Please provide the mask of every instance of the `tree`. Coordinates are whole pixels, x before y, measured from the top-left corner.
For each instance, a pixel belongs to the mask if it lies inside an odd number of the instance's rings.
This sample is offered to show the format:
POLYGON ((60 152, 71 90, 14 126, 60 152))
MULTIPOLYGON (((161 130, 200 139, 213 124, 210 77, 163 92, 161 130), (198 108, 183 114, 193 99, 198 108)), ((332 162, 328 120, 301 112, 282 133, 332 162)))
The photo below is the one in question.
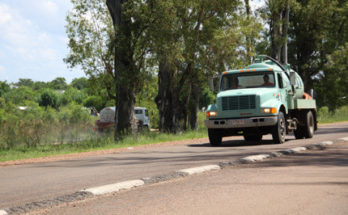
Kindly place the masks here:
POLYGON ((159 110, 160 118, 159 127, 161 131, 176 133, 179 129, 186 129, 186 122, 189 121, 189 125, 193 129, 197 127, 197 114, 202 83, 207 82, 207 77, 211 76, 214 72, 221 72, 225 70, 230 66, 235 66, 238 53, 245 55, 251 54, 238 50, 241 46, 246 47, 246 35, 252 36, 261 26, 257 26, 254 19, 250 19, 250 25, 243 18, 239 18, 237 14, 241 1, 199 1, 191 0, 188 1, 163 2, 159 1, 154 5, 155 11, 160 11, 151 31, 153 34, 153 49, 159 65, 158 94, 156 98, 156 102, 159 110), (251 26, 256 27, 254 32, 250 26, 251 26))
POLYGON ((88 80, 86 78, 82 77, 83 78, 76 78, 72 80, 71 85, 73 87, 79 90, 80 90, 84 89, 88 87, 88 80))
POLYGON ((99 86, 103 86, 102 88, 106 89, 110 100, 115 98, 115 92, 114 81, 115 77, 113 65, 114 59, 113 50, 115 45, 114 40, 115 34, 111 18, 108 14, 108 10, 104 1, 88 0, 72 0, 73 8, 68 14, 66 18, 67 22, 66 29, 69 40, 69 45, 70 52, 64 60, 71 68, 80 66, 90 80, 97 81, 90 88, 96 91, 100 90, 99 86))
POLYGON ((34 82, 33 88, 34 90, 38 90, 46 88, 48 88, 48 83, 40 81, 36 81, 38 82, 34 82))
POLYGON ((323 69, 327 63, 327 56, 331 54, 335 51, 347 41, 347 11, 348 6, 346 1, 333 1, 329 0, 319 1, 311 0, 309 1, 299 1, 295 10, 291 10, 290 16, 291 26, 289 30, 289 35, 291 38, 289 45, 289 61, 293 64, 304 80, 305 88, 307 91, 312 88, 315 81, 315 77, 320 77, 322 73, 328 73, 323 69))
POLYGON ((3 97, 5 94, 6 93, 10 91, 10 88, 9 83, 8 85, 6 81, 4 82, 0 81, 0 97, 3 97))
POLYGON ((347 104, 348 98, 347 99, 348 91, 348 42, 343 46, 342 46, 337 50, 332 53, 332 54, 327 56, 328 62, 324 67, 325 73, 323 73, 319 80, 316 84, 318 91, 319 101, 319 105, 324 106, 322 105, 327 105, 330 111, 335 111, 337 107, 347 104))
POLYGON ((6 93, 3 96, 5 100, 7 103, 11 102, 16 105, 25 105, 25 102, 28 101, 33 101, 34 99, 35 94, 31 88, 25 86, 21 86, 23 87, 14 88, 10 90, 6 93))
POLYGON ((83 103, 85 107, 94 107, 99 111, 103 108, 105 107, 105 101, 103 101, 103 99, 99 96, 89 96, 89 97, 85 99, 83 103))
POLYGON ((75 88, 71 87, 69 87, 65 90, 64 94, 61 97, 61 101, 62 105, 66 105, 70 103, 74 102, 78 104, 82 104, 86 97, 87 97, 87 93, 85 91, 79 90, 75 88))
POLYGON ((20 78, 19 80, 15 85, 19 87, 22 86, 24 86, 32 88, 34 87, 34 81, 31 79, 24 79, 20 78))
POLYGON ((62 77, 57 77, 56 79, 52 80, 49 84, 50 88, 57 90, 65 90, 67 86, 66 79, 62 77))
POLYGON ((151 5, 152 1, 147 2, 138 0, 139 1, 115 0, 107 0, 106 2, 113 21, 113 25, 115 29, 115 38, 114 42, 115 56, 114 66, 115 72, 116 107, 115 132, 115 139, 118 139, 125 134, 130 134, 135 132, 137 126, 135 121, 134 108, 136 101, 136 93, 140 91, 143 83, 141 77, 141 69, 143 68, 146 51, 146 33, 152 21, 151 14, 151 5))
POLYGON ((288 36, 288 51, 289 61, 292 66, 301 76, 304 81, 306 91, 314 87, 317 93, 317 102, 320 106, 325 105, 329 105, 331 110, 336 108, 341 102, 333 102, 339 100, 339 93, 334 92, 340 91, 342 87, 339 80, 335 78, 335 66, 337 62, 333 58, 337 58, 336 51, 342 48, 347 41, 347 25, 348 2, 345 0, 322 0, 324 1, 310 0, 303 1, 297 0, 282 0, 284 1, 268 0, 266 8, 266 19, 270 26, 270 32, 271 50, 276 58, 280 59, 280 56, 285 54, 286 46, 282 45, 284 41, 287 41, 286 36, 288 36), (290 8, 288 27, 285 17, 287 9, 286 3, 289 2, 290 8), (284 53, 280 53, 284 46, 284 53), (332 96, 329 100, 328 95, 332 96))
POLYGON ((294 9, 296 4, 295 0, 281 0, 283 1, 275 0, 268 0, 266 3, 265 13, 267 14, 266 22, 267 21, 269 25, 269 32, 271 44, 271 56, 275 59, 284 64, 287 64, 288 58, 287 48, 288 38, 289 14, 290 6, 294 9))

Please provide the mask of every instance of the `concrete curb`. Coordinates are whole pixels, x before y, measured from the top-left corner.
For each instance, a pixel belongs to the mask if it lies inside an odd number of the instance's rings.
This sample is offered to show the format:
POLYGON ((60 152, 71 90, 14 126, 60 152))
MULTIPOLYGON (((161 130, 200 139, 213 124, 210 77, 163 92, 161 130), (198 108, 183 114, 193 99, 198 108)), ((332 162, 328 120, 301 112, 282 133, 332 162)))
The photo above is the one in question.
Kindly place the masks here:
POLYGON ((337 142, 348 142, 348 137, 338 139, 335 141, 326 141, 311 145, 304 146, 263 154, 258 154, 245 157, 230 161, 223 161, 216 165, 214 164, 191 168, 183 169, 166 174, 151 177, 147 177, 136 180, 131 180, 107 185, 89 188, 67 195, 58 197, 52 200, 47 200, 25 204, 24 206, 15 207, 4 209, 0 209, 0 215, 6 215, 26 213, 30 211, 35 210, 52 207, 64 203, 81 200, 95 196, 111 193, 118 192, 122 190, 128 190, 136 187, 168 181, 177 178, 201 173, 214 170, 219 170, 229 166, 237 166, 237 165, 253 163, 267 159, 299 153, 308 150, 318 149, 322 150, 331 145, 337 142))
POLYGON ((143 180, 130 180, 128 181, 121 182, 113 184, 112 184, 96 187, 91 188, 83 190, 81 191, 84 192, 88 192, 93 194, 94 195, 100 195, 110 193, 117 192, 121 190, 127 190, 136 187, 141 186, 145 184, 143 180))
POLYGON ((215 170, 219 170, 220 168, 220 166, 218 165, 207 165, 198 167, 184 169, 177 171, 180 173, 185 173, 189 175, 197 174, 202 173, 208 171, 215 170))
POLYGON ((348 137, 343 138, 337 139, 340 141, 348 142, 346 141, 348 141, 348 137))
POLYGON ((265 159, 269 158, 272 156, 269 154, 260 154, 258 155, 254 155, 245 157, 240 159, 241 163, 245 164, 248 163, 252 163, 257 161, 261 161, 265 159))

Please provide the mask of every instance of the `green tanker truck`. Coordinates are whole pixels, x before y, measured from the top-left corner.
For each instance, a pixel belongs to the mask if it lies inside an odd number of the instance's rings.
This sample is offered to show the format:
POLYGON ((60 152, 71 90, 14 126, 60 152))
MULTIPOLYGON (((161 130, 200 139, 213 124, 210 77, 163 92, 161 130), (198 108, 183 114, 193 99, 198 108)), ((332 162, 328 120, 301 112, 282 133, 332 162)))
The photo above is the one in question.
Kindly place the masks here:
POLYGON ((304 85, 300 76, 288 65, 284 66, 272 58, 264 55, 257 57, 253 64, 243 69, 226 71, 221 75, 219 83, 219 88, 215 104, 209 105, 206 112, 206 117, 205 124, 208 129, 208 134, 211 146, 216 146, 221 145, 223 137, 242 135, 246 141, 261 141, 263 135, 272 134, 273 141, 280 144, 285 142, 285 135, 293 131, 296 139, 305 138, 312 138, 317 126, 316 103, 312 96, 304 92, 304 85))

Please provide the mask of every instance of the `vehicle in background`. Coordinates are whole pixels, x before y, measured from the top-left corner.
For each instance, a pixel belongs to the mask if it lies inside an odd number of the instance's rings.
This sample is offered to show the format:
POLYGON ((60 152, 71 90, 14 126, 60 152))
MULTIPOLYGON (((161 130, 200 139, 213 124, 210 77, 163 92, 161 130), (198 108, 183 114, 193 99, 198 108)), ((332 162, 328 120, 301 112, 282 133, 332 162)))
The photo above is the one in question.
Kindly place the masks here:
POLYGON ((317 128, 316 103, 314 99, 306 93, 304 93, 304 85, 300 76, 287 65, 282 65, 271 57, 262 55, 257 57, 253 64, 243 69, 226 71, 222 75, 220 79, 220 85, 215 104, 210 105, 207 110, 205 124, 208 129, 208 134, 211 145, 214 146, 220 145, 222 141, 222 137, 242 135, 246 141, 261 141, 264 134, 272 134, 274 143, 285 143, 285 135, 293 131, 296 139, 303 138, 312 138, 314 132, 317 128))
POLYGON ((143 107, 135 107, 135 115, 137 119, 141 121, 143 126, 147 129, 150 129, 150 123, 149 114, 147 109, 143 107))
MULTIPOLYGON (((115 115, 116 111, 115 107, 107 107, 103 109, 102 109, 99 114, 99 118, 100 119, 95 122, 96 127, 94 129, 99 131, 101 132, 109 128, 114 127, 115 119, 115 115)), ((138 126, 145 127, 146 129, 150 129, 150 121, 147 108, 142 107, 135 107, 134 111, 138 126)))

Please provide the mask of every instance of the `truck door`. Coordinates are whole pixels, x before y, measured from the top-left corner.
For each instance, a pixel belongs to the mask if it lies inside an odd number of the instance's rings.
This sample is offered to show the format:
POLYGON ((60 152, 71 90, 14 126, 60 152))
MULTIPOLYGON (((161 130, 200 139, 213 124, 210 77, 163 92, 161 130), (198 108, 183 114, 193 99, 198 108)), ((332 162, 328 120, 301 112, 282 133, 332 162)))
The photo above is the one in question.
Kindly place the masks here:
POLYGON ((288 99, 289 93, 288 95, 288 90, 292 90, 291 89, 290 83, 287 77, 282 74, 283 73, 279 73, 277 74, 278 82, 279 94, 279 98, 281 102, 285 107, 287 112, 288 108, 288 102, 287 102, 289 98, 288 99), (290 86, 290 89, 287 88, 289 88, 290 86))

